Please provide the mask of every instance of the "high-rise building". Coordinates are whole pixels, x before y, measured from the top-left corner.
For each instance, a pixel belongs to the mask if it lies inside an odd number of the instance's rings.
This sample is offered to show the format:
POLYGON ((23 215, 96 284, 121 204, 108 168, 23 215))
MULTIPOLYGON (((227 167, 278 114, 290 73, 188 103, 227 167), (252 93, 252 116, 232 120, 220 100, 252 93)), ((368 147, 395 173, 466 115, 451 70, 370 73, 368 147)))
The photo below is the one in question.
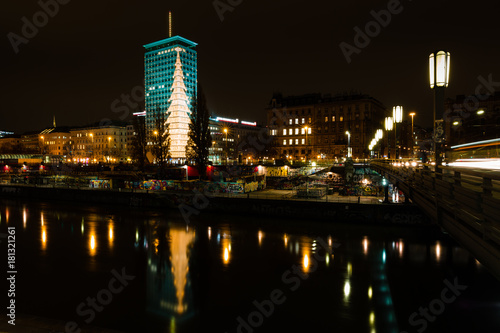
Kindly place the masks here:
POLYGON ((165 119, 169 127, 171 137, 171 155, 173 159, 185 159, 185 148, 187 140, 189 118, 192 102, 196 98, 197 80, 197 60, 196 43, 179 36, 176 36, 144 45, 145 51, 145 89, 146 127, 150 138, 159 119, 165 119))

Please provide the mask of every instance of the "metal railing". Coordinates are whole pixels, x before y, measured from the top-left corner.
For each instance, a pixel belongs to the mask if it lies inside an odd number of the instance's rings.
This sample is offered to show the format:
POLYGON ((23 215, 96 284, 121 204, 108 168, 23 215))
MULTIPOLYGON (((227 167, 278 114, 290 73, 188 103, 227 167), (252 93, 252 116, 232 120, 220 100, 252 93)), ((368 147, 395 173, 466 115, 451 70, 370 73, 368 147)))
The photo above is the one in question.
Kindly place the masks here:
POLYGON ((373 161, 370 166, 384 175, 424 211, 461 243, 468 244, 468 248, 500 278, 500 172, 490 171, 483 171, 466 168, 443 166, 439 166, 436 173, 436 167, 408 167, 404 165, 396 166, 392 163, 387 161, 373 161))

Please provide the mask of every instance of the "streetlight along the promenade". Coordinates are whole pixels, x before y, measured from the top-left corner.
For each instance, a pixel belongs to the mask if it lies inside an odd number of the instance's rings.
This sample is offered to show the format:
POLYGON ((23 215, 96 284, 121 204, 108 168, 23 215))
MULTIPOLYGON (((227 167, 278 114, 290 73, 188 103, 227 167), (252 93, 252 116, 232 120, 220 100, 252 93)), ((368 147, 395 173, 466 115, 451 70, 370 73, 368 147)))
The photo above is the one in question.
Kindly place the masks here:
POLYGON ((411 112, 409 115, 411 116, 412 123, 411 130, 411 136, 412 140, 411 149, 411 156, 414 157, 414 147, 415 143, 414 128, 414 117, 416 114, 415 112, 411 112))
MULTIPOLYGON (((386 117, 385 120, 385 128, 387 132, 393 131, 393 128, 394 122, 392 117, 386 117)), ((388 134, 387 136, 388 140, 388 157, 390 160, 391 156, 390 150, 391 148, 390 141, 390 137, 389 132, 388 134)))
POLYGON ((402 122, 403 118, 403 107, 401 106, 394 106, 393 109, 393 119, 394 123, 395 139, 395 158, 398 159, 398 153, 397 134, 397 124, 402 122))
POLYGON ((443 119, 442 119, 444 112, 444 92, 449 83, 450 61, 450 53, 442 50, 431 53, 429 57, 429 66, 430 88, 434 90, 434 125, 435 167, 436 165, 435 171, 440 172, 441 171, 439 167, 442 163, 441 152, 441 147, 445 139, 444 136, 443 119))

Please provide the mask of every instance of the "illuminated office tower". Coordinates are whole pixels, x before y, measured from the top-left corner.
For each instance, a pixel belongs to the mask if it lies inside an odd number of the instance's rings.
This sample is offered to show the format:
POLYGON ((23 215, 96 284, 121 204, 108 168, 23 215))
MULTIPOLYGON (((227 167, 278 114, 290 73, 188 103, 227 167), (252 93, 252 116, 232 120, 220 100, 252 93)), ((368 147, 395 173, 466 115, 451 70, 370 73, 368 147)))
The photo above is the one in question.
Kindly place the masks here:
POLYGON ((185 146, 187 142, 187 129, 192 101, 196 98, 197 74, 197 60, 196 43, 179 36, 169 38, 145 45, 145 92, 146 124, 149 138, 152 134, 158 116, 161 112, 168 123, 171 136, 171 158, 176 159, 185 159, 185 146))

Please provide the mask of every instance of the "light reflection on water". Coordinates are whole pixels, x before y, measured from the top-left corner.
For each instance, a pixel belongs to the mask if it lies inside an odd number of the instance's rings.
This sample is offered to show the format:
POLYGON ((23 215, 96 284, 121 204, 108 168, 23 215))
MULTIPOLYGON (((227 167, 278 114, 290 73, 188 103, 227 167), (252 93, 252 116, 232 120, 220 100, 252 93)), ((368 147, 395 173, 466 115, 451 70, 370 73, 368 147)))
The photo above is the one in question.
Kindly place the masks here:
MULTIPOLYGON (((93 212, 69 212, 60 207, 56 211, 28 205, 0 208, 0 228, 18 224, 26 238, 23 243, 28 251, 32 235, 36 231, 35 243, 39 247, 29 254, 34 258, 63 255, 78 257, 79 263, 72 276, 76 276, 76 285, 85 287, 87 295, 95 295, 110 278, 105 273, 123 266, 129 270, 132 262, 139 263, 132 274, 143 277, 143 285, 138 278, 130 288, 135 296, 124 294, 120 300, 137 316, 146 319, 150 313, 157 316, 153 324, 165 331, 189 332, 183 327, 204 313, 208 313, 210 325, 215 325, 223 331, 236 331, 236 317, 246 315, 255 300, 266 300, 273 289, 287 290, 282 281, 283 273, 295 267, 307 277, 303 279, 298 292, 287 294, 287 311, 291 311, 294 318, 325 315, 329 320, 317 319, 326 327, 333 327, 349 318, 365 318, 349 323, 364 331, 393 332, 397 327, 396 316, 404 321, 424 303, 420 299, 407 306, 402 306, 398 295, 413 287, 410 283, 423 283, 412 279, 411 274, 429 271, 426 283, 431 287, 442 284, 442 275, 454 269, 457 276, 466 272, 476 278, 485 272, 469 252, 448 239, 421 239, 404 231, 396 237, 362 231, 345 233, 341 230, 313 232, 281 231, 272 229, 243 227, 235 224, 186 225, 182 223, 168 222, 159 217, 128 218, 117 213, 112 215, 93 212), (84 279, 89 272, 106 272, 97 280, 84 279), (211 306, 200 311, 200 297, 211 306), (304 304, 324 304, 320 307, 303 308, 304 304), (391 277, 391 269, 396 269, 398 273, 391 277), (402 280, 403 270, 410 272, 402 280)), ((260 331, 275 331, 279 325, 270 320, 260 331)), ((109 325, 104 311, 99 317, 100 323, 109 325)), ((69 299, 70 304, 77 305, 82 299, 69 299)), ((45 281, 52 290, 58 290, 58 286, 45 281)), ((39 301, 38 310, 43 315, 44 305, 39 301)), ((431 292, 424 301, 437 297, 431 292)), ((68 316, 74 315, 74 310, 70 309, 68 316)), ((42 294, 34 299, 44 299, 42 294)), ((126 325, 119 329, 127 331, 126 325)))

